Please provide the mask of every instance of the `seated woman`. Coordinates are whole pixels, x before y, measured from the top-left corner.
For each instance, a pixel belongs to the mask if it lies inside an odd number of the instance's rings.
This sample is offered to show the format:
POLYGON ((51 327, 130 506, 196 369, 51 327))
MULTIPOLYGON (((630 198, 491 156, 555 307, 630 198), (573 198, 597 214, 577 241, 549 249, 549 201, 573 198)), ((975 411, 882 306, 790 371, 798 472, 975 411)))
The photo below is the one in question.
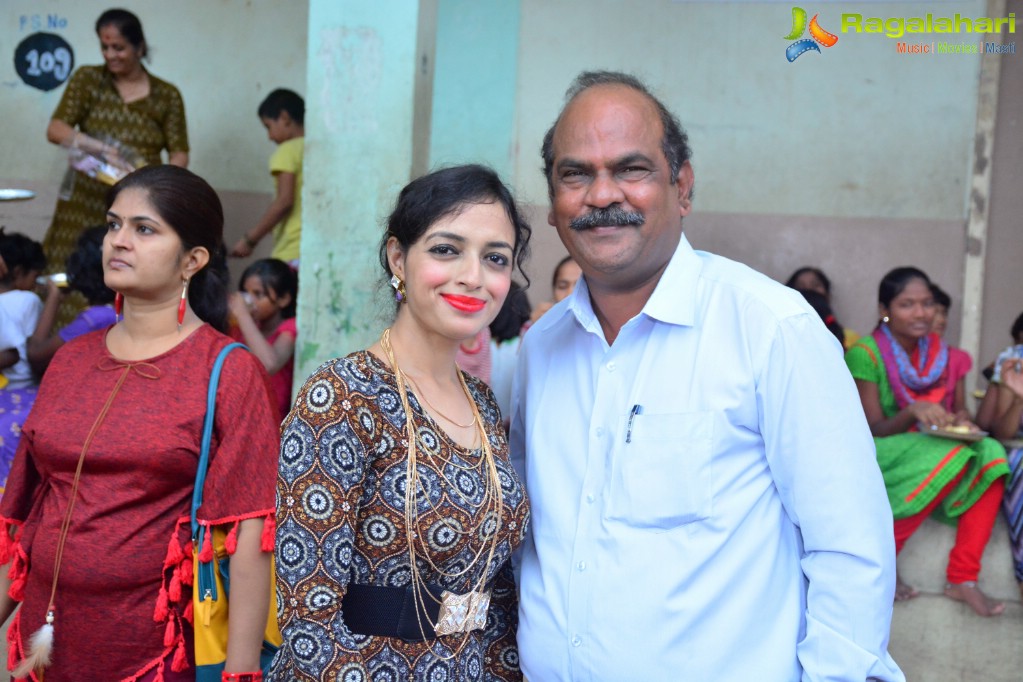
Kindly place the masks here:
MULTIPOLYGON (((809 266, 804 266, 793 272, 785 283, 786 286, 802 291, 814 291, 824 296, 830 306, 831 296, 831 281, 820 268, 809 266)), ((848 351, 860 336, 850 328, 843 328, 842 345, 848 351)))
POLYGON ((565 256, 555 267, 552 278, 552 300, 539 303, 532 311, 529 324, 534 323, 557 303, 568 297, 574 290, 575 285, 581 276, 582 272, 580 267, 571 256, 565 256))
MULTIPOLYGON (((1023 359, 1018 355, 1014 357, 1010 354, 996 368, 997 382, 993 381, 988 391, 996 394, 994 413, 990 426, 993 436, 1004 441, 1016 439, 1023 433, 1023 359)), ((1003 500, 1003 508, 1008 522, 1014 565, 1014 572, 1023 596, 1023 446, 1018 443, 1007 444, 1008 450, 1007 457, 1012 474, 1008 482, 1003 500)))
MULTIPOLYGON (((935 428, 955 427, 975 430, 957 399, 964 378, 950 373, 948 347, 932 332, 934 305, 928 277, 917 268, 903 267, 890 271, 880 283, 878 299, 882 320, 872 334, 861 338, 846 354, 876 446, 877 456, 893 511, 896 552, 900 551, 909 537, 932 512, 943 521, 957 524, 956 540, 949 557, 945 595, 966 603, 977 613, 986 617, 1001 614, 1005 606, 986 597, 977 585, 982 555, 998 513, 1008 469, 1003 447, 990 437, 974 442, 951 440, 921 432, 935 428)), ((895 600, 911 599, 918 593, 899 579, 895 600)))
POLYGON ((985 368, 984 373, 989 378, 990 382, 977 412, 976 424, 983 430, 994 431, 994 423, 997 417, 997 408, 1002 369, 1007 360, 1023 358, 1023 312, 1015 320, 1010 329, 1010 334, 1014 344, 1004 349, 990 366, 990 374, 985 368))
MULTIPOLYGON (((945 332, 946 334, 948 317, 952 302, 951 296, 936 284, 932 283, 930 288, 934 302, 935 314, 931 332, 944 340, 945 332)), ((973 360, 969 353, 957 347, 949 346, 948 350, 949 354, 948 365, 950 376, 965 377, 972 367, 973 360)), ((964 382, 959 382, 956 387, 955 403, 959 409, 964 409, 966 392, 964 382)))

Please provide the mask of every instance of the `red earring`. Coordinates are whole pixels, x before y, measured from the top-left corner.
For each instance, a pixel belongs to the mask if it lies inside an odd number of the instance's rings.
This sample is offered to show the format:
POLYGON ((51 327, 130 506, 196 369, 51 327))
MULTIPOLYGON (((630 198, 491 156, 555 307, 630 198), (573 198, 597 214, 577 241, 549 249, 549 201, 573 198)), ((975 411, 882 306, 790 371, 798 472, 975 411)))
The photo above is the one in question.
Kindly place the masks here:
POLYGON ((187 304, 187 299, 188 281, 186 278, 183 282, 181 297, 179 302, 177 319, 178 323, 178 330, 180 330, 184 320, 187 304))
POLYGON ((115 293, 114 303, 115 317, 122 318, 123 304, 123 295, 119 292, 115 293))

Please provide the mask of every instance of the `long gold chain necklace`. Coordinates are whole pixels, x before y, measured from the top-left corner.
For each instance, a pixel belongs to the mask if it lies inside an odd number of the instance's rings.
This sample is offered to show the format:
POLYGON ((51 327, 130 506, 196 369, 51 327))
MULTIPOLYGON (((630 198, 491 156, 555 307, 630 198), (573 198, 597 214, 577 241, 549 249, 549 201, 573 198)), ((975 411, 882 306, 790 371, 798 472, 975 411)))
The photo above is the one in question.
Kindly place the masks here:
MULTIPOLYGON (((403 376, 410 382, 416 390, 416 395, 422 399, 435 413, 450 423, 462 429, 473 427, 476 423, 477 416, 474 410, 474 419, 468 424, 461 424, 452 419, 433 405, 433 404, 427 397, 425 392, 412 377, 408 375, 403 376)), ((472 403, 471 398, 468 402, 472 403)))
MULTIPOLYGON (((417 560, 416 545, 418 518, 417 491, 422 487, 418 473, 417 450, 417 437, 404 376, 399 367, 389 336, 390 329, 385 329, 381 337, 380 344, 393 370, 406 419, 407 458, 404 514, 410 569, 410 582, 417 607, 417 618, 423 639, 427 640, 420 618, 420 609, 427 622, 425 595, 435 602, 440 603, 426 588, 426 582, 420 574, 417 560)), ((490 499, 495 503, 494 508, 483 514, 483 521, 492 513, 496 516, 486 561, 482 565, 479 578, 469 594, 481 593, 497 548, 499 532, 503 522, 503 495, 495 461, 478 407, 473 399, 463 376, 459 373, 460 381, 474 414, 474 420, 480 431, 484 463, 488 471, 486 500, 490 499)), ((423 559, 432 569, 437 570, 422 539, 418 541, 423 550, 423 559)), ((435 653, 442 660, 452 660, 458 655, 468 640, 469 632, 465 632, 466 637, 449 658, 435 653)), ((464 575, 482 554, 483 546, 480 550, 458 575, 464 575)), ((435 630, 439 624, 429 623, 435 630)))

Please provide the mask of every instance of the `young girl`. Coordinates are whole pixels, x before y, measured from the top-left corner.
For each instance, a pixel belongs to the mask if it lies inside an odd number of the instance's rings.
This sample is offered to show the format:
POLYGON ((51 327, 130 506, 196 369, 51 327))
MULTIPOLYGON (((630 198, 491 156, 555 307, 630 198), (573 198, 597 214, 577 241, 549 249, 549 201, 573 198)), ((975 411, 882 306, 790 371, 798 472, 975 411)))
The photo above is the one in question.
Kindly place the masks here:
POLYGON ((4 485, 20 439, 21 427, 35 400, 36 382, 26 356, 26 340, 36 327, 43 301, 33 292, 37 278, 47 265, 41 244, 21 234, 4 234, 0 231, 0 254, 8 268, 7 274, 0 279, 0 351, 0 364, 6 384, 0 391, 0 491, 4 485))
POLYGON ((229 307, 237 323, 236 337, 245 342, 271 376, 270 381, 278 407, 278 415, 281 419, 288 414, 291 406, 291 393, 294 365, 294 352, 297 333, 295 316, 297 297, 297 278, 294 272, 285 262, 275 259, 262 259, 251 264, 242 274, 239 285, 239 293, 232 294, 229 300, 229 307))

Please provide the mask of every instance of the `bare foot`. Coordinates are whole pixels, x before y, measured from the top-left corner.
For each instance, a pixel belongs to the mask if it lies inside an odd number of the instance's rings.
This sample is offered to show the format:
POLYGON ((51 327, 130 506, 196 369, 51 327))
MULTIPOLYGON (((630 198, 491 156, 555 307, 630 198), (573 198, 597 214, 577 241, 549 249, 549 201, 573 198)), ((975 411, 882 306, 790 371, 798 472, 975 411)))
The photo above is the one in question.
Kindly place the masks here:
POLYGON ((895 594, 895 601, 906 601, 919 596, 919 591, 915 588, 909 585, 902 580, 900 575, 897 575, 897 584, 895 594))
POLYGON ((973 580, 957 584, 947 583, 944 592, 946 596, 954 600, 964 602, 968 605, 979 615, 987 617, 1000 615, 1004 610, 1004 604, 990 599, 982 592, 973 580))

